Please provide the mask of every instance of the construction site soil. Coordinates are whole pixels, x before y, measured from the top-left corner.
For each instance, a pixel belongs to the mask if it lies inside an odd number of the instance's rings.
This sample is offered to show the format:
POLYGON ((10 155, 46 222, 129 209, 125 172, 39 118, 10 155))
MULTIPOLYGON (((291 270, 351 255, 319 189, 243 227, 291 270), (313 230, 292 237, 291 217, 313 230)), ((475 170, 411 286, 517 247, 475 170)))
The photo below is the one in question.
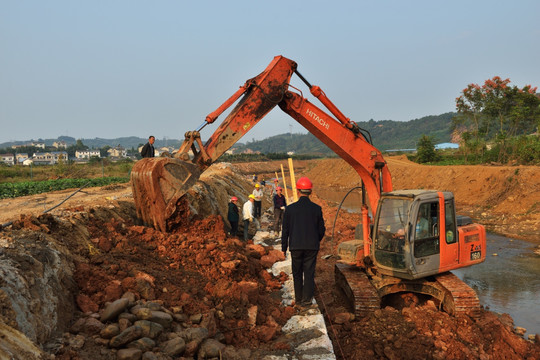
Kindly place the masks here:
MULTIPOLYGON (((212 166, 186 198, 181 224, 170 234, 163 233, 138 223, 129 184, 86 189, 47 214, 41 213, 64 199, 74 191, 63 191, 0 201, 0 224, 14 223, 0 230, 0 354, 11 354, 13 359, 129 359, 104 333, 106 321, 97 325, 88 320, 104 320, 104 312, 121 298, 129 298, 131 310, 143 306, 171 315, 169 330, 154 338, 153 359, 191 358, 256 359, 272 355, 295 360, 295 341, 279 332, 281 328, 298 310, 281 304, 280 289, 287 275, 275 277, 266 270, 275 262, 283 259, 281 252, 227 235, 226 211, 228 198, 235 194, 243 203, 252 189, 251 176, 255 174, 268 180, 281 172, 282 161, 212 166), (168 343, 184 332, 197 328, 207 329, 205 338, 219 340, 219 356, 203 349, 202 340, 187 338, 182 357, 168 351, 168 343), (53 293, 54 299, 42 300, 53 293)), ((353 238, 360 215, 341 211, 332 229, 337 207, 316 196, 318 186, 346 190, 359 185, 359 176, 341 159, 295 161, 296 176, 309 176, 314 183, 313 201, 322 205, 327 231, 318 259, 316 299, 325 318, 337 359, 540 359, 540 336, 525 340, 517 331, 510 316, 482 310, 479 318, 473 319, 465 315, 454 317, 439 311, 433 301, 406 294, 387 300, 382 310, 356 318, 351 314, 343 295, 333 286, 337 244, 353 238)), ((468 215, 491 231, 539 244, 540 204, 539 168, 515 166, 423 166, 412 163, 404 157, 390 157, 388 161, 395 189, 420 188, 454 191, 458 213, 468 215)), ((112 321, 125 331, 135 320, 127 317, 112 321)), ((267 193, 262 209, 270 209, 270 197, 267 193)), ((271 225, 263 222, 263 230, 271 225)))

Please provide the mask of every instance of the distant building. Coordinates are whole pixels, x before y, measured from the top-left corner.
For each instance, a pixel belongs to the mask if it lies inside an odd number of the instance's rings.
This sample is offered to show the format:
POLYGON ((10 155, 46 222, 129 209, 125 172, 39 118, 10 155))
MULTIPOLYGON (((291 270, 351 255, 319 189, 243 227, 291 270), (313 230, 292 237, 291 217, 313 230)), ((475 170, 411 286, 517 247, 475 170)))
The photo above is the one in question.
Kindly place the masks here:
POLYGON ((67 152, 63 151, 59 151, 61 152, 51 152, 39 153, 35 153, 32 158, 34 164, 39 165, 52 165, 57 163, 61 160, 66 161, 68 160, 68 156, 67 152))
POLYGON ((259 154, 262 152, 258 151, 254 151, 251 149, 248 148, 246 149, 241 153, 244 154, 259 154))
POLYGON ((62 148, 65 149, 67 148, 67 143, 64 141, 56 141, 53 143, 53 147, 57 148, 58 149, 62 148))
POLYGON ((126 149, 119 145, 117 146, 109 149, 108 152, 108 156, 110 157, 119 158, 123 158, 127 157, 127 153, 126 149))
POLYGON ((15 153, 16 160, 16 164, 23 164, 25 160, 27 160, 29 157, 27 153, 17 153, 16 155, 15 153))
POLYGON ((100 150, 88 150, 78 151, 78 149, 75 153, 76 160, 77 159, 89 159, 92 157, 101 157, 100 154, 100 150))
POLYGON ((459 144, 451 143, 442 143, 434 145, 435 150, 448 149, 457 149, 459 148, 459 144))
POLYGON ((166 146, 164 147, 160 147, 159 149, 155 149, 155 155, 156 157, 159 156, 164 153, 168 153, 171 154, 177 150, 174 147, 170 146, 166 146))
POLYGON ((45 143, 41 142, 33 142, 28 145, 31 146, 32 146, 40 148, 45 149, 45 143))
POLYGON ((15 156, 12 154, 0 154, 0 162, 2 162, 9 165, 14 165, 15 163, 15 156))

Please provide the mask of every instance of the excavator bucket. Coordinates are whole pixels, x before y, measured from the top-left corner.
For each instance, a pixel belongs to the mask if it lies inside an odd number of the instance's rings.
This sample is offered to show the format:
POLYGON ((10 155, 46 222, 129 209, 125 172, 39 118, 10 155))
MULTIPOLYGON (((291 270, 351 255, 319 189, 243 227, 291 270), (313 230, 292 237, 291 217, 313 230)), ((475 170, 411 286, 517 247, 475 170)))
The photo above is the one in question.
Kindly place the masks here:
POLYGON ((137 215, 144 223, 164 232, 170 231, 174 226, 178 218, 180 209, 180 205, 179 201, 189 188, 194 185, 199 178, 202 171, 198 166, 190 162, 183 161, 175 158, 160 157, 158 158, 145 158, 137 162, 132 168, 131 177, 132 190, 135 204, 137 211, 137 215))

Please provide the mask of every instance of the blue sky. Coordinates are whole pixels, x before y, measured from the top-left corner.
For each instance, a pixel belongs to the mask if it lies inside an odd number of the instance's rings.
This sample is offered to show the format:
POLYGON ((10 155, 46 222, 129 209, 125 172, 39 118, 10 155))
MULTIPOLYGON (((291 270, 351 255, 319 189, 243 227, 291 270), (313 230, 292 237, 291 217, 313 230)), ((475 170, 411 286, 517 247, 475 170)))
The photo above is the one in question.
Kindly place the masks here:
MULTIPOLYGON (((0 142, 55 137, 65 135, 80 138, 112 138, 126 136, 182 138, 184 133, 201 125, 205 117, 238 89, 245 81, 261 72, 277 54, 297 61, 299 70, 313 85, 319 85, 333 102, 353 121, 382 120, 404 121, 454 111, 454 100, 469 83, 481 83, 496 75, 510 79, 513 86, 540 85, 540 1, 535 1, 332 1, 180 1, 95 0, 91 1, 55 0, 0 0, 0 142)), ((287 132, 305 132, 301 126, 277 107, 240 141, 244 142, 287 132)), ((217 127, 217 123, 203 129, 203 138, 208 138, 217 127)), ((311 100, 308 89, 296 78, 292 81, 311 100)))

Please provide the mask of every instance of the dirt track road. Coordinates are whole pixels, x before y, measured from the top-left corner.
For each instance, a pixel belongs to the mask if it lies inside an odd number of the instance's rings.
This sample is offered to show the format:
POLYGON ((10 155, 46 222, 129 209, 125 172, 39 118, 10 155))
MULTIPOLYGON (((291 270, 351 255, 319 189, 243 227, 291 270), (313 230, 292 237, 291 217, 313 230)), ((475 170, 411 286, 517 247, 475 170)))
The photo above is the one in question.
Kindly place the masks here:
MULTIPOLYGON (((21 214, 25 214, 38 215, 62 202, 76 191, 76 189, 70 189, 10 199, 4 199, 0 200, 0 224, 4 224, 19 218, 21 214)), ((130 184, 117 184, 101 187, 96 187, 84 189, 74 195, 57 208, 51 211, 54 214, 62 213, 64 209, 72 209, 78 207, 92 205, 104 205, 113 200, 128 199, 132 199, 132 193, 130 184)))

